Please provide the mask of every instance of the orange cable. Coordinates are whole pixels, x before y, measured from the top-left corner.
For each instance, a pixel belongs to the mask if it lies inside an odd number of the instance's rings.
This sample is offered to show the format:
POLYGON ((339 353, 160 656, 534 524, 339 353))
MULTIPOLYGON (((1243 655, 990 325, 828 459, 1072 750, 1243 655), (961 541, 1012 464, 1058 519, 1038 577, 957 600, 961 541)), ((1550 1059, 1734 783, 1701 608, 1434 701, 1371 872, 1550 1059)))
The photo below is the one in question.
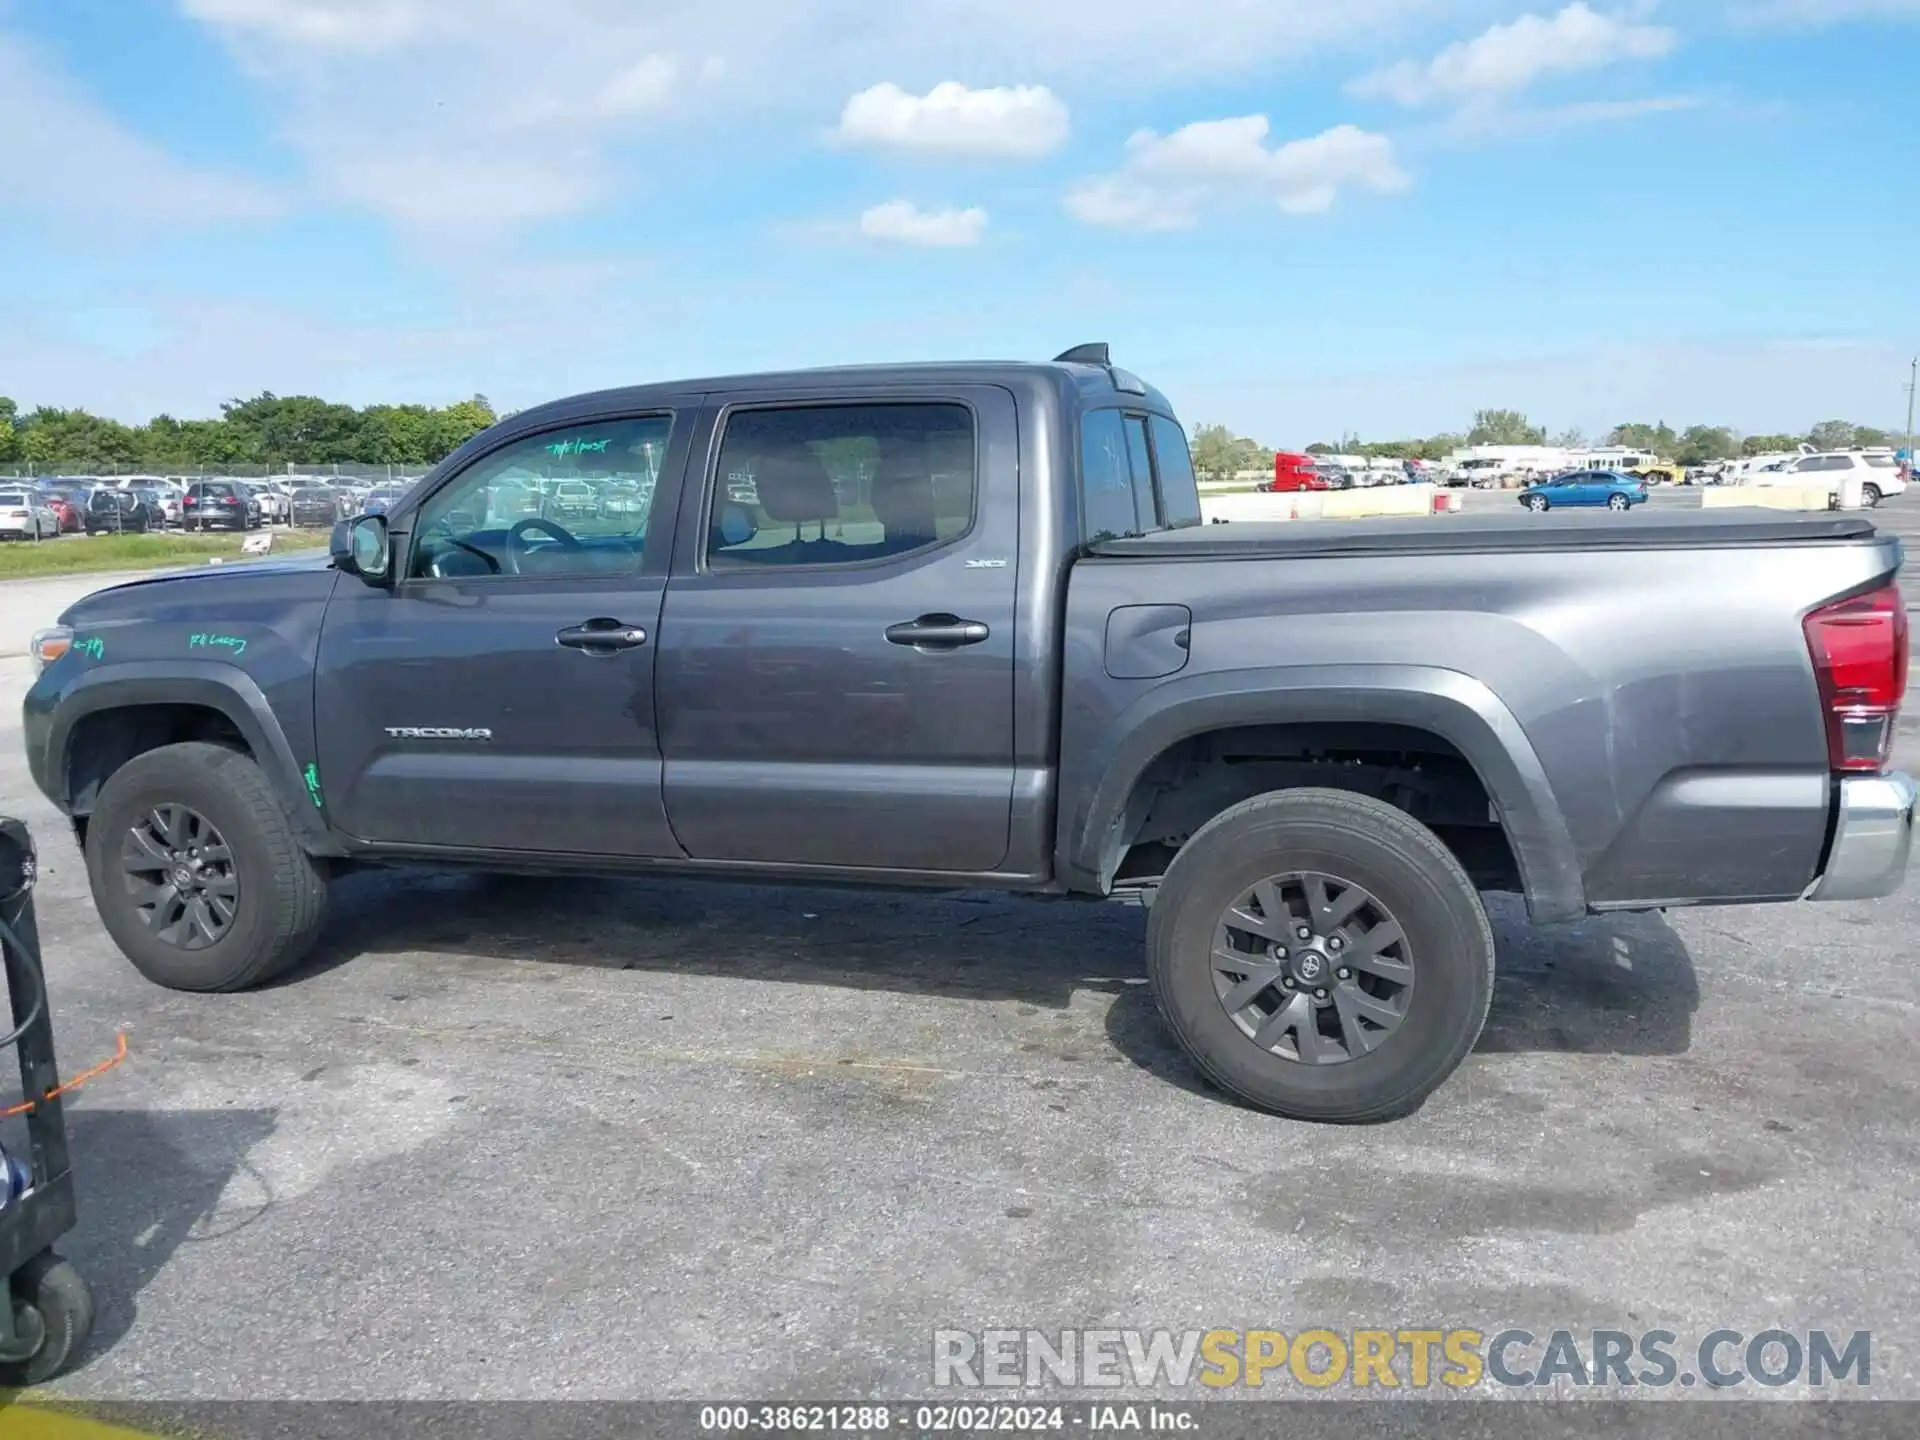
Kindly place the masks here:
POLYGON ((123 1032, 117 1035, 117 1052, 106 1060, 74 1076, 49 1090, 38 1100, 29 1100, 0 1111, 0 1118, 6 1118, 30 1112, 43 1102, 75 1089, 118 1065, 128 1057, 127 1035, 123 1032))

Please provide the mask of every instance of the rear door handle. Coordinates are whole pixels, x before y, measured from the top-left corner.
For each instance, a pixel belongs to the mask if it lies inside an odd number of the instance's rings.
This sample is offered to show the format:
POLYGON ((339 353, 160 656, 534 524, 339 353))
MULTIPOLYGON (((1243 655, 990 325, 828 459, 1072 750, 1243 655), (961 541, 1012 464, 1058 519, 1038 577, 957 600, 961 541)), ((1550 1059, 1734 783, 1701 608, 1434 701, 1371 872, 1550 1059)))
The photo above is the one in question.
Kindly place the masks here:
POLYGON ((962 618, 949 613, 921 615, 914 620, 895 624, 887 628, 885 635, 889 642, 898 645, 929 649, 949 649, 981 643, 990 637, 990 629, 986 623, 962 618))
POLYGON ((644 645, 649 637, 644 629, 610 617, 595 617, 578 626, 563 629, 556 634, 556 643, 562 647, 578 649, 592 654, 609 655, 644 645))

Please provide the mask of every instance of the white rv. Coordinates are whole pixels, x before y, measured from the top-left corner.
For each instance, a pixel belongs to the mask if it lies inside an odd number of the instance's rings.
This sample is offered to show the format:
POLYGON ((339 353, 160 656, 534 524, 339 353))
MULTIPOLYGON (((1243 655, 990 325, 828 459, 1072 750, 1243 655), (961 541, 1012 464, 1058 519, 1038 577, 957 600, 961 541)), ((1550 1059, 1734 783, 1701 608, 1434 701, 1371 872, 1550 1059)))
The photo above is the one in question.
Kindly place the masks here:
POLYGON ((1794 451, 1769 452, 1732 462, 1721 477, 1721 483, 1733 485, 1772 484, 1782 483, 1785 476, 1790 473, 1802 456, 1815 453, 1812 445, 1802 444, 1794 451))
POLYGON ((1505 479, 1532 480, 1577 467, 1576 453, 1564 447, 1531 445, 1517 446, 1479 445, 1456 450, 1444 461, 1448 474, 1459 477, 1459 483, 1480 486, 1494 485, 1505 479))

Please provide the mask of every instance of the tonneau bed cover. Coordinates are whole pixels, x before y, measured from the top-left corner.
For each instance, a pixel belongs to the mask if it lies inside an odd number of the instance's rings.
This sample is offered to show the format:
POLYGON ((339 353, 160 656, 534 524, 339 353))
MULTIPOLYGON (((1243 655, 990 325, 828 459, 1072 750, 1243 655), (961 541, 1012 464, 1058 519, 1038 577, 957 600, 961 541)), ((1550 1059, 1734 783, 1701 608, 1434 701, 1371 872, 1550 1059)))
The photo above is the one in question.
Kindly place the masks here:
POLYGON ((1723 548, 1859 541, 1876 537, 1872 521, 1858 514, 1768 511, 1761 508, 1671 512, 1663 508, 1631 512, 1463 513, 1432 517, 1380 517, 1363 519, 1216 523, 1093 542, 1087 552, 1096 557, 1159 560, 1316 557, 1357 554, 1452 553, 1615 549, 1723 548))

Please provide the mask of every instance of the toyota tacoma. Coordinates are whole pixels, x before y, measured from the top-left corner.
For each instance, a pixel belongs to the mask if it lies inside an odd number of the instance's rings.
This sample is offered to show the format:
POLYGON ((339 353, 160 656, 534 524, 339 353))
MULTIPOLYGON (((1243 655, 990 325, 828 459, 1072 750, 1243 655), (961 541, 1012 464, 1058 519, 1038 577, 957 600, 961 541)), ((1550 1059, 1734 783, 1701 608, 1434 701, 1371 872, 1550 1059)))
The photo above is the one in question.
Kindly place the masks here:
POLYGON ((35 782, 74 822, 104 927, 145 976, 178 990, 225 991, 258 984, 297 962, 321 931, 330 876, 353 866, 402 865, 999 890, 1145 903, 1149 978, 1170 1030, 1214 1082, 1249 1102, 1292 1117, 1360 1122, 1411 1110, 1470 1052, 1488 1010, 1496 955, 1481 893, 1518 891, 1535 922, 1679 906, 1871 899, 1894 891, 1906 871, 1915 785, 1887 765, 1908 666, 1899 543, 1859 515, 1642 511, 1629 522, 1562 514, 1204 525, 1188 444, 1166 398, 1091 345, 1052 361, 851 368, 650 385, 576 397, 518 413, 466 443, 389 508, 339 525, 329 555, 143 579, 89 595, 37 639, 24 731, 35 782), (1687 624, 1647 628, 1648 595, 1687 624))

